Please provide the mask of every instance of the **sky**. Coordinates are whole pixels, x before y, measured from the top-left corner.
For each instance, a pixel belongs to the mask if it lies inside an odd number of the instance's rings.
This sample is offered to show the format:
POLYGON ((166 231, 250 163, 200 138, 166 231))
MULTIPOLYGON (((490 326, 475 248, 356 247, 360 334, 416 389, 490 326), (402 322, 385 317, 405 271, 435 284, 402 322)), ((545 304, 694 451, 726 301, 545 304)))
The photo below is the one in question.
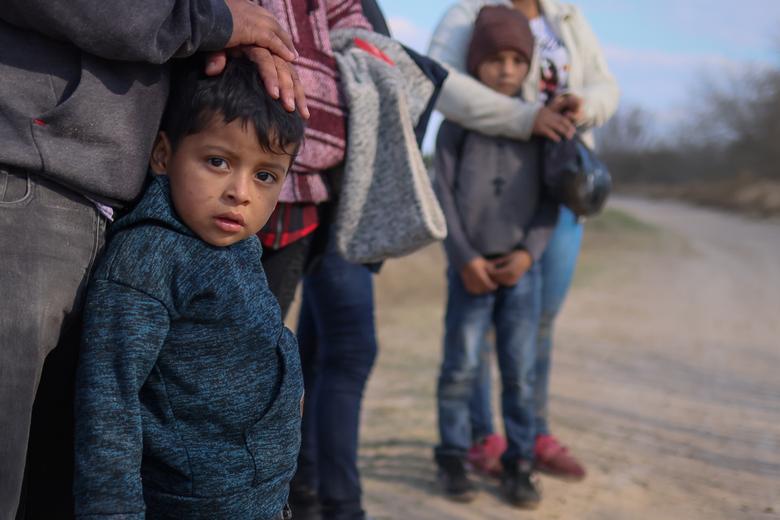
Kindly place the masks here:
MULTIPOLYGON (((599 39, 611 69, 617 78, 622 90, 621 106, 639 106, 647 110, 661 127, 679 122, 703 85, 726 78, 733 83, 749 72, 780 65, 780 0, 575 0, 599 39)), ((443 13, 456 0, 379 0, 395 38, 422 52, 426 50, 430 36, 443 13)))

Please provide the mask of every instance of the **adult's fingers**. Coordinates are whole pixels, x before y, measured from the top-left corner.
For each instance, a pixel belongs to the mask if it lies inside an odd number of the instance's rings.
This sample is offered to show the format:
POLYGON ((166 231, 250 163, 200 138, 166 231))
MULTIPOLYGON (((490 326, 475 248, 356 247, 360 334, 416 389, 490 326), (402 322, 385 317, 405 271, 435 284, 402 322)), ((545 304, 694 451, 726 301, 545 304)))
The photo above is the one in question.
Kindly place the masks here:
POLYGON ((567 108, 567 102, 564 96, 559 95, 554 98, 550 103, 546 105, 546 108, 556 113, 560 113, 567 108))
POLYGON ((206 58, 205 74, 209 76, 215 76, 222 73, 227 63, 227 55, 225 50, 209 53, 206 58))
POLYGON ((289 67, 287 62, 277 56, 273 56, 274 64, 276 69, 280 93, 280 98, 285 108, 289 111, 295 111, 294 87, 294 83, 292 75, 292 67, 289 67))
POLYGON ((277 28, 271 28, 260 26, 255 28, 253 35, 247 45, 255 45, 266 48, 276 55, 287 61, 291 62, 296 60, 298 56, 290 37, 278 24, 275 19, 268 17, 277 28))
POLYGON ((306 98, 305 91, 303 84, 299 77, 295 66, 290 65, 293 79, 293 85, 295 105, 304 119, 309 119, 310 115, 306 98))
POLYGON ((553 128, 549 126, 542 126, 538 131, 539 135, 557 143, 560 142, 561 138, 557 132, 553 128))
POLYGON ((308 119, 309 113, 305 97, 303 86, 298 76, 294 65, 274 55, 274 62, 276 67, 280 90, 280 96, 285 107, 289 111, 293 111, 297 108, 302 117, 308 119))
POLYGON ((558 114, 554 114, 554 116, 551 120, 551 125, 553 130, 559 135, 566 138, 571 139, 574 135, 576 131, 576 128, 570 120, 564 116, 558 114))
POLYGON ((261 47, 243 47, 244 54, 258 67, 259 74, 268 93, 275 99, 280 98, 280 87, 276 64, 274 57, 269 50, 261 47))
POLYGON ((308 120, 309 112, 305 97, 304 90, 296 71, 294 65, 273 54, 268 50, 260 47, 242 47, 243 51, 248 58, 256 64, 265 88, 273 98, 281 100, 286 110, 293 111, 297 108, 302 117, 308 120))
POLYGON ((294 61, 297 57, 292 38, 281 26, 269 11, 248 0, 224 0, 230 11, 233 22, 233 32, 225 47, 233 47, 241 45, 249 45, 262 47, 288 61, 294 61))

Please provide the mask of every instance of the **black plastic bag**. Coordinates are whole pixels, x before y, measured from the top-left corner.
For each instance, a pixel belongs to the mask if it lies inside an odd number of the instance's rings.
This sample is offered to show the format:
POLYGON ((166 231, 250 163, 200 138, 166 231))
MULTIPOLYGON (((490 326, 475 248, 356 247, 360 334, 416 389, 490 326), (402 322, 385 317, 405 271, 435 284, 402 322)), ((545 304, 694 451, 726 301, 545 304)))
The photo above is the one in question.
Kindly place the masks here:
POLYGON ((573 212, 577 217, 588 217, 596 214, 603 209, 611 189, 611 177, 606 167, 578 135, 571 139, 563 139, 557 143, 544 138, 542 145, 543 175, 544 183, 550 195, 573 212))

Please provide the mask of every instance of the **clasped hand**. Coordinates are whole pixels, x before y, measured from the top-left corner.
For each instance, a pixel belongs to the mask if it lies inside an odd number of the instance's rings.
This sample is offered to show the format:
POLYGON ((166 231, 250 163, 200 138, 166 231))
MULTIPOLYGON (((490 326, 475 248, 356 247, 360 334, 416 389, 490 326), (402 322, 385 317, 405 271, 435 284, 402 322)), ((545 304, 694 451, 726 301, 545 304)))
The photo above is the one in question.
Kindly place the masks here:
POLYGON ((461 269, 460 275, 467 292, 474 295, 480 295, 495 291, 500 286, 510 287, 516 284, 533 264, 533 259, 526 250, 516 250, 501 257, 490 260, 480 257, 474 258, 461 269))

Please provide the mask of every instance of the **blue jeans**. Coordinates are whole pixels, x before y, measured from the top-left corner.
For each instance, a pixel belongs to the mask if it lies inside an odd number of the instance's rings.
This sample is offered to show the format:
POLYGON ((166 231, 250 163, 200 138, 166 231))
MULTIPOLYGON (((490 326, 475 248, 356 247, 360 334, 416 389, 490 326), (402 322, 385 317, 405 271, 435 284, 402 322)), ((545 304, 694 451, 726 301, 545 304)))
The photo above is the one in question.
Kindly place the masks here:
MULTIPOLYGON (((548 415, 548 397, 549 377, 551 364, 552 332, 554 321, 568 292, 575 269, 583 234, 583 227, 576 219, 572 212, 565 207, 561 207, 558 224, 540 261, 541 277, 541 311, 536 345, 534 389, 535 415, 535 427, 538 435, 549 434, 548 415)), ((470 405, 473 439, 475 441, 494 432, 491 404, 491 372, 490 365, 492 345, 485 339, 479 356, 480 364, 478 375, 470 405)))
POLYGON ((360 411, 364 388, 377 354, 374 317, 372 273, 365 267, 347 262, 334 251, 331 243, 317 266, 303 281, 303 298, 297 331, 305 384, 305 399, 302 430, 302 440, 297 479, 317 490, 323 510, 323 518, 327 520, 360 520, 366 517, 361 505, 361 489, 357 463, 360 411))
POLYGON ((479 358, 485 335, 492 323, 496 331, 496 347, 502 384, 502 410, 508 445, 503 458, 508 462, 520 459, 531 460, 535 438, 533 388, 535 343, 541 302, 539 268, 535 264, 514 287, 500 287, 496 292, 477 296, 469 294, 464 287, 459 274, 452 267, 448 271, 449 290, 445 323, 444 354, 437 391, 439 429, 441 442, 436 449, 437 456, 464 456, 471 444, 471 431, 469 407, 479 367, 479 358))

